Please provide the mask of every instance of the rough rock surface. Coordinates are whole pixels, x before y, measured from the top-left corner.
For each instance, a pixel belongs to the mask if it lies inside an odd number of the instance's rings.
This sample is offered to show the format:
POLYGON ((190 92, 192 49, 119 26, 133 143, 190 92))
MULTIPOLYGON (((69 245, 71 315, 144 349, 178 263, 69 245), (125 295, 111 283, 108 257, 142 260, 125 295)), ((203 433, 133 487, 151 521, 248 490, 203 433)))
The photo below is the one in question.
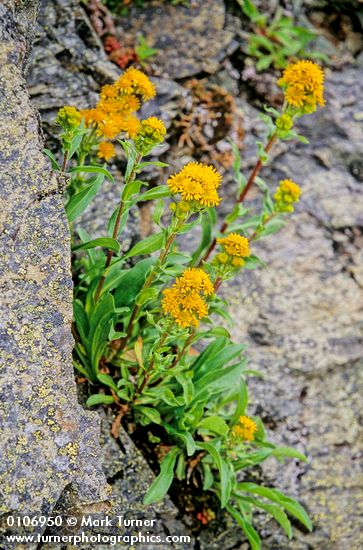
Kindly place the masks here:
MULTIPOLYGON (((327 84, 327 107, 315 115, 304 119, 299 128, 310 138, 311 146, 285 144, 275 148, 275 170, 264 169, 263 176, 274 185, 282 177, 291 176, 303 185, 304 196, 290 225, 278 235, 258 245, 258 251, 269 264, 268 270, 244 273, 226 292, 232 302, 232 314, 237 320, 234 336, 237 341, 248 341, 251 364, 265 373, 265 380, 250 381, 251 409, 262 416, 274 441, 296 447, 308 454, 310 462, 306 465, 290 460, 283 467, 271 459, 264 469, 267 484, 275 485, 304 502, 313 517, 315 529, 311 535, 295 529, 296 539, 287 542, 273 521, 260 520, 265 549, 286 549, 357 550, 362 547, 361 533, 362 513, 360 506, 362 486, 358 465, 362 458, 361 426, 362 412, 358 397, 362 381, 359 358, 362 354, 362 313, 363 259, 360 247, 362 226, 362 167, 361 154, 363 106, 359 88, 363 62, 361 57, 356 66, 330 74, 327 84)), ((36 49, 36 61, 29 80, 34 102, 42 109, 42 120, 52 120, 54 109, 63 105, 65 96, 81 106, 93 99, 104 74, 111 79, 114 68, 108 64, 96 75, 93 64, 104 57, 74 1, 57 0, 46 5, 36 49), (94 49, 93 63, 86 62, 89 48, 94 49), (58 97, 52 106, 46 108, 46 98, 58 97), (45 74, 42 91, 35 86, 45 74), (54 61, 54 68, 49 70, 49 59, 54 61), (49 52, 53 47, 56 52, 53 58, 49 52)), ((114 509, 124 509, 132 494, 136 513, 144 513, 140 504, 145 485, 150 479, 150 470, 128 439, 123 442, 126 454, 108 437, 107 421, 104 430, 105 459, 103 465, 114 495, 114 509)), ((233 528, 221 533, 211 523, 199 537, 198 548, 245 548, 240 531, 233 528)), ((245 140, 243 154, 247 168, 255 157, 255 140, 262 127, 257 111, 240 97, 239 106, 244 115, 245 140)), ((219 71, 214 81, 235 90, 235 82, 227 83, 225 71, 219 71)), ((221 210, 228 207, 228 199, 233 193, 233 186, 227 181, 221 210)), ((164 511, 168 518, 163 526, 176 514, 168 501, 164 511)), ((207 70, 200 65, 192 71, 207 70)))
POLYGON ((28 58, 36 13, 37 3, 21 3, 8 0, 0 5, 0 22, 1 156, 1 271, 0 276, 1 298, 1 435, 2 455, 0 469, 1 513, 12 511, 32 513, 48 513, 66 486, 74 486, 81 500, 93 502, 107 498, 107 484, 101 468, 99 453, 99 419, 95 413, 85 411, 78 403, 71 356, 73 341, 70 331, 72 311, 72 283, 70 269, 69 234, 57 180, 43 154, 36 113, 30 105, 23 75, 28 58))
MULTIPOLYGON (((273 441, 298 448, 309 456, 308 465, 289 460, 283 467, 272 459, 266 463, 265 472, 268 481, 302 501, 311 514, 315 527, 313 534, 305 534, 295 529, 297 538, 289 542, 271 527, 271 522, 264 527, 265 548, 357 550, 363 546, 363 512, 360 504, 363 490, 363 478, 360 467, 363 446, 362 417, 363 286, 362 225, 363 192, 359 160, 363 135, 361 116, 363 109, 360 85, 363 73, 363 55, 355 66, 329 75, 326 86, 327 107, 312 116, 303 118, 298 127, 310 140, 310 145, 277 148, 274 169, 263 171, 264 178, 273 186, 283 177, 291 177, 302 184, 303 197, 290 224, 277 235, 256 244, 256 250, 268 263, 268 269, 244 273, 224 293, 232 303, 231 312, 236 322, 233 334, 236 341, 248 341, 248 353, 251 364, 263 373, 264 379, 250 382, 251 410, 262 416, 273 441)), ((250 108, 246 110, 246 123, 254 126, 255 115, 250 108)), ((246 145, 245 159, 249 157, 253 144, 252 139, 246 145)))
POLYGON ((167 2, 162 3, 154 0, 140 7, 131 7, 129 14, 120 19, 118 30, 123 43, 131 45, 135 45, 135 36, 144 36, 147 42, 158 51, 153 58, 153 63, 160 68, 162 74, 178 80, 201 72, 214 73, 218 68, 221 61, 232 51, 237 47, 237 43, 233 42, 234 31, 225 27, 225 5, 223 0, 194 0, 187 6, 180 5, 174 6, 167 2))
MULTIPOLYGON (((93 30, 83 9, 76 0, 55 0, 51 2, 42 2, 38 19, 31 63, 27 77, 27 83, 32 102, 40 114, 47 145, 58 157, 59 153, 59 143, 56 137, 57 131, 54 122, 58 109, 65 105, 75 105, 78 109, 89 108, 98 101, 98 95, 101 85, 115 81, 122 72, 107 59, 100 41, 93 30)), ((82 226, 94 237, 103 235, 109 218, 119 197, 119 187, 105 181, 102 188, 102 192, 97 195, 82 217, 82 226)), ((157 78, 155 82, 158 93, 157 98, 143 107, 143 116, 160 116, 162 109, 162 118, 168 129, 177 109, 177 99, 184 90, 172 80, 157 78)), ((140 233, 140 217, 137 207, 131 213, 127 227, 124 232, 124 245, 129 246, 140 233)), ((115 174, 116 181, 120 181, 121 177, 116 169, 115 174)))
MULTIPOLYGON (((145 537, 148 532, 164 541, 168 534, 179 536, 189 534, 181 521, 177 519, 178 511, 171 501, 167 498, 151 507, 143 505, 143 498, 154 478, 154 474, 146 463, 144 458, 126 433, 122 431, 118 441, 109 436, 113 419, 112 414, 108 416, 101 411, 102 425, 101 445, 102 449, 101 457, 103 468, 112 491, 107 512, 107 516, 114 522, 116 517, 123 516, 127 519, 154 520, 153 526, 148 528, 122 527, 118 526, 88 529, 86 533, 90 535, 95 535, 99 533, 107 535, 131 535, 140 531, 145 537)), ((76 515, 95 514, 99 512, 99 507, 81 506, 69 492, 65 492, 61 500, 56 507, 56 512, 76 515)), ((165 548, 165 544, 150 544, 146 538, 140 547, 144 550, 159 550, 165 548)), ((188 544, 181 543, 177 544, 169 543, 167 547, 185 550, 194 546, 192 542, 188 544)), ((90 543, 83 548, 101 548, 106 550, 110 546, 90 543)), ((125 548, 124 544, 118 543, 115 548, 125 548)), ((80 532, 76 527, 74 534, 80 532)))

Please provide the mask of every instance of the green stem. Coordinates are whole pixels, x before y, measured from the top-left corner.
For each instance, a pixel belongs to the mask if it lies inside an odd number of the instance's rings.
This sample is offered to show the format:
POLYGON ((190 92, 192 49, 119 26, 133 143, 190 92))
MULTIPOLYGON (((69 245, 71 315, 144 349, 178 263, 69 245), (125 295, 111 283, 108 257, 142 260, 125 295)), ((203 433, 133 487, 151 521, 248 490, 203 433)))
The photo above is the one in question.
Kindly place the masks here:
POLYGON ((171 368, 175 366, 184 356, 188 350, 190 346, 195 335, 195 329, 192 329, 192 330, 189 336, 186 341, 185 341, 183 346, 174 359, 173 364, 172 362, 171 368))
POLYGON ((257 240, 261 231, 265 228, 268 223, 275 217, 277 213, 275 212, 274 212, 265 220, 263 221, 262 225, 261 225, 258 227, 256 229, 251 235, 249 238, 250 242, 257 240))
MULTIPOLYGON (((114 253, 112 250, 108 250, 105 265, 104 272, 98 284, 95 295, 95 302, 97 302, 100 296, 107 274, 107 270, 112 262, 112 258, 114 253)), ((117 241, 119 231, 122 214, 124 213, 124 203, 121 198, 119 205, 116 219, 115 224, 113 231, 112 238, 117 241)), ((134 166, 127 181, 125 182, 125 186, 134 181, 136 174, 136 167, 139 163, 142 157, 143 156, 139 153, 135 160, 134 166)))
MULTIPOLYGON (((254 167, 244 188, 238 198, 236 203, 243 203, 246 197, 263 165, 261 158, 259 158, 254 167)), ((210 255, 213 251, 215 247, 217 242, 217 238, 215 237, 206 252, 199 264, 200 265, 203 261, 207 261, 210 255)), ((276 141, 278 136, 274 132, 269 139, 264 149, 265 154, 269 152, 276 141)), ((220 233, 223 234, 226 232, 229 226, 229 222, 226 221, 225 220, 220 229, 220 233)))
MULTIPOLYGON (((163 265, 166 259, 172 245, 179 230, 187 219, 183 218, 178 223, 168 238, 164 250, 160 254, 157 262, 153 270, 151 271, 139 293, 140 294, 151 286, 155 279, 161 266, 163 265)), ((133 328, 138 314, 142 306, 138 306, 135 302, 131 315, 127 330, 127 334, 122 340, 120 350, 123 350, 127 344, 132 334, 133 328)))
MULTIPOLYGON (((155 363, 155 351, 152 356, 152 359, 146 373, 142 383, 137 390, 136 395, 135 393, 134 401, 141 394, 142 394, 145 389, 147 386, 151 376, 155 363)), ((168 335, 167 331, 165 329, 165 331, 159 340, 159 342, 157 346, 157 348, 161 348, 163 345, 168 335)))

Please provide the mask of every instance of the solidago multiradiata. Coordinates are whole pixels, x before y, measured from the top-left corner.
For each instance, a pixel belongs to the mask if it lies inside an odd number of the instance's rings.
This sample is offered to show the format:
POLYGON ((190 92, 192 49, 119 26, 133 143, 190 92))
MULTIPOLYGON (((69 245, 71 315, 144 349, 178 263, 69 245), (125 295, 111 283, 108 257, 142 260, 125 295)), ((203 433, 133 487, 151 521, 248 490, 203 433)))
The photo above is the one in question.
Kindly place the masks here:
MULTIPOLYGON (((200 474, 194 478, 201 490, 215 492, 221 503, 243 529, 252 547, 260 548, 259 537, 251 524, 253 509, 271 510, 270 500, 278 511, 274 516, 288 536, 293 536, 287 512, 311 530, 311 522, 302 506, 275 489, 244 481, 246 470, 271 456, 304 460, 304 456, 290 448, 280 448, 267 441, 261 420, 246 414, 248 404, 246 363, 243 345, 232 343, 227 329, 213 321, 220 316, 229 323, 225 305, 218 293, 221 285, 244 269, 252 269, 264 264, 254 253, 254 242, 278 231, 286 222, 301 194, 300 186, 291 179, 280 180, 274 192, 258 175, 277 140, 306 139, 295 132, 295 123, 301 116, 312 113, 323 104, 323 71, 311 61, 300 61, 287 67, 278 82, 286 95, 281 110, 267 108, 263 115, 268 131, 265 145, 259 144, 257 162, 248 179, 240 172, 241 159, 234 143, 234 171, 238 187, 235 205, 218 230, 216 209, 223 198, 222 177, 213 166, 191 162, 166 179, 166 183, 141 191, 148 186, 142 175, 147 165, 168 166, 159 161, 143 161, 166 137, 166 127, 156 116, 141 120, 138 116, 141 105, 155 96, 155 87, 145 74, 134 68, 127 69, 114 84, 102 87, 99 103, 93 108, 81 111, 71 105, 61 108, 56 121, 61 128, 63 159, 60 165, 52 153, 46 150, 54 168, 69 175, 66 210, 73 233, 73 268, 75 287, 73 333, 75 337, 74 366, 89 382, 93 392, 86 403, 90 406, 100 404, 114 406, 116 418, 112 434, 116 436, 122 419, 126 425, 148 426, 143 435, 169 449, 162 462, 161 472, 151 486, 145 498, 147 505, 162 498, 170 486, 173 476, 187 483, 197 470, 200 474), (74 225, 97 193, 102 193, 102 181, 109 178, 119 190, 119 200, 109 221, 107 235, 91 237, 85 230, 74 225), (139 202, 156 201, 153 219, 157 231, 125 251, 122 236, 130 210, 139 202), (201 224, 201 243, 191 255, 178 249, 179 237, 201 224), (245 198, 254 183, 261 189, 261 208, 252 213, 244 206, 245 198), (119 158, 124 164, 123 184, 115 182, 105 163, 119 158), (167 204, 170 211, 170 217, 163 215, 167 204), (157 437, 152 435, 157 425, 157 437)), ((206 513, 199 511, 204 523, 206 513)))

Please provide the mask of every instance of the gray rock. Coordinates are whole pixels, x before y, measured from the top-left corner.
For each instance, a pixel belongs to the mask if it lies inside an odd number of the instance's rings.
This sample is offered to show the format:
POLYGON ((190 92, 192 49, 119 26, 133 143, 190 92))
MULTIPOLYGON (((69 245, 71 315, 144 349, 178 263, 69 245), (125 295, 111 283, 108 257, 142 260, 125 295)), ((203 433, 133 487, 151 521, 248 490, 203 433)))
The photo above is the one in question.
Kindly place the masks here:
MULTIPOLYGON (((59 144, 57 137, 59 130, 54 123, 58 109, 65 105, 74 105, 78 108, 91 108, 98 100, 98 94, 101 86, 116 80, 122 72, 114 64, 108 61, 102 45, 90 24, 87 16, 77 0, 56 0, 52 2, 43 2, 39 14, 34 46, 27 81, 32 104, 39 110, 47 145, 59 158, 59 144)), ((108 180, 104 183, 102 189, 83 215, 81 224, 94 238, 105 235, 108 220, 115 208, 119 199, 122 176, 119 168, 123 168, 122 162, 111 168, 118 185, 113 185, 108 180)), ((140 117, 161 116, 168 129, 177 110, 178 99, 183 93, 183 88, 170 79, 154 78, 158 94, 155 99, 144 105, 140 117)), ((140 214, 137 207, 131 211, 128 224, 124 231, 123 248, 127 249, 140 236, 140 214)), ((119 157, 123 155, 121 147, 119 147, 119 157)), ((155 177, 161 172, 153 170, 155 177)), ((165 152, 165 147, 157 153, 165 152)))
MULTIPOLYGON (((292 446, 306 453, 310 460, 306 465, 290 459, 283 467, 272 459, 265 463, 264 470, 267 485, 274 485, 300 500, 308 508, 314 523, 314 532, 308 535, 295 528, 296 539, 289 542, 266 519, 261 526, 265 548, 358 550, 363 545, 362 532, 363 515, 358 503, 363 493, 363 479, 359 464, 363 449, 361 392, 363 383, 361 356, 363 348, 362 284, 359 275, 362 271, 361 237, 363 194, 362 183, 351 174, 351 159, 359 158, 362 140, 362 123, 357 115, 363 108, 359 84, 362 78, 362 66, 359 62, 353 67, 328 75, 326 86, 327 104, 325 108, 299 122, 299 130, 310 139, 310 145, 285 144, 275 150, 276 159, 272 169, 264 169, 262 175, 274 187, 282 177, 291 177, 302 185, 303 196, 289 225, 278 234, 256 244, 253 249, 268 263, 268 269, 244 273, 222 293, 232 302, 231 313, 237 321, 233 333, 235 341, 245 341, 248 333, 248 353, 251 367, 261 371, 265 379, 250 382, 251 412, 256 411, 265 420, 270 438, 277 443, 292 446)), ((248 158, 252 139, 245 145, 248 158)))
MULTIPOLYGON (((121 430, 120 438, 116 440, 110 435, 110 431, 113 418, 111 414, 107 415, 100 409, 102 424, 101 444, 102 450, 102 465, 109 484, 112 489, 106 514, 112 526, 79 528, 83 518, 91 517, 96 520, 105 517, 105 512, 97 505, 83 505, 72 491, 66 490, 54 509, 53 514, 71 515, 77 518, 78 523, 69 534, 78 535, 82 532, 90 538, 89 542, 80 545, 81 550, 87 550, 95 548, 100 548, 106 550, 110 546, 105 542, 93 542, 91 537, 106 536, 125 536, 136 535, 140 532, 144 537, 139 546, 144 550, 162 550, 165 546, 166 537, 170 534, 177 536, 190 536, 190 543, 168 543, 168 547, 180 550, 185 550, 194 546, 193 539, 188 529, 176 518, 178 511, 168 498, 151 506, 143 506, 143 498, 154 477, 142 454, 136 448, 125 432, 121 430), (127 527, 117 525, 120 515, 127 520, 145 520, 152 521, 151 526, 135 527, 127 527), (147 536, 159 537, 163 543, 151 543, 147 536)), ((59 530, 54 528, 47 532, 52 535, 68 533, 65 529, 59 530)), ((45 544, 43 548, 62 549, 62 545, 56 544, 49 545, 45 544)), ((113 547, 117 549, 125 548, 127 543, 116 542, 113 547)))
POLYGON ((28 58, 38 3, 19 3, 8 0, 0 5, 0 55, 1 123, 0 132, 2 145, 1 160, 1 268, 0 276, 1 294, 1 434, 2 456, 0 469, 1 485, 1 512, 38 513, 48 514, 66 486, 72 486, 81 501, 92 502, 107 499, 108 491, 100 460, 99 437, 99 420, 96 414, 85 410, 78 404, 72 365, 73 341, 70 330, 72 314, 72 283, 70 271, 69 231, 56 178, 43 154, 36 114, 30 105, 23 75, 28 58))
POLYGON ((218 68, 222 60, 239 45, 233 41, 235 30, 231 28, 225 28, 225 6, 223 0, 194 0, 187 6, 180 5, 174 6, 167 2, 151 1, 140 7, 131 7, 127 16, 120 19, 117 29, 123 44, 130 45, 135 45, 135 36, 140 35, 144 36, 149 44, 158 50, 152 61, 159 69, 162 75, 172 78, 179 79, 194 75, 201 72, 214 73, 218 68))

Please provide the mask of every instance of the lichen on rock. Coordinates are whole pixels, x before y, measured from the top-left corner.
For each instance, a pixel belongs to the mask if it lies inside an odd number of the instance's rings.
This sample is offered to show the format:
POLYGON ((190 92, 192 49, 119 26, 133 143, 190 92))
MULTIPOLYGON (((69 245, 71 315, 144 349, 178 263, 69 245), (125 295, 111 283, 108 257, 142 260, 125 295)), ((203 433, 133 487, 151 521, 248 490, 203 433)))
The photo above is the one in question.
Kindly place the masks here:
POLYGON ((101 466, 99 454, 99 420, 96 413, 86 411, 78 404, 72 364, 73 341, 70 329, 72 317, 72 282, 70 270, 70 237, 62 199, 59 193, 57 179, 43 153, 37 116, 30 104, 24 78, 37 9, 37 3, 7 1, 0 6, 0 85, 1 93, 0 132, 2 147, 0 155, 1 171, 0 197, 1 201, 1 267, 0 276, 2 325, 0 331, 1 363, 1 411, 0 420, 3 452, 0 468, 0 512, 49 513, 65 487, 72 486, 82 501, 102 501, 108 498, 108 488, 101 466))

